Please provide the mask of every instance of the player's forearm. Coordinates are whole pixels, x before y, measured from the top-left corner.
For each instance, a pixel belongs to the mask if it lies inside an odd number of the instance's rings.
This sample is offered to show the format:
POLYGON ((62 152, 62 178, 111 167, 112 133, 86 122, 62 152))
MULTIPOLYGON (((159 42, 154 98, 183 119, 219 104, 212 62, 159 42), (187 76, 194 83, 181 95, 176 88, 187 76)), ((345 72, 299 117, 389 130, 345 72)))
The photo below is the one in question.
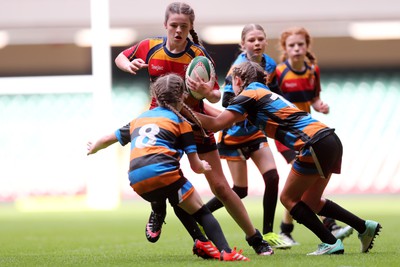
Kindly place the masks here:
POLYGON ((104 136, 98 140, 94 143, 88 142, 88 155, 93 154, 99 151, 100 150, 104 149, 117 142, 118 140, 116 137, 116 135, 114 133, 109 135, 104 136))
POLYGON ((207 100, 211 103, 217 103, 221 98, 221 92, 218 90, 211 90, 209 94, 206 97, 207 100))
POLYGON ((222 112, 221 110, 209 104, 205 103, 204 104, 205 113, 211 116, 216 117, 222 112))
POLYGON ((220 120, 218 120, 214 117, 199 113, 196 112, 196 116, 200 121, 202 123, 202 127, 205 129, 215 132, 216 132, 225 128, 223 122, 222 124, 220 120))
POLYGON ((116 66, 121 70, 127 72, 128 67, 127 67, 130 62, 128 58, 122 53, 121 53, 116 57, 115 62, 116 66))

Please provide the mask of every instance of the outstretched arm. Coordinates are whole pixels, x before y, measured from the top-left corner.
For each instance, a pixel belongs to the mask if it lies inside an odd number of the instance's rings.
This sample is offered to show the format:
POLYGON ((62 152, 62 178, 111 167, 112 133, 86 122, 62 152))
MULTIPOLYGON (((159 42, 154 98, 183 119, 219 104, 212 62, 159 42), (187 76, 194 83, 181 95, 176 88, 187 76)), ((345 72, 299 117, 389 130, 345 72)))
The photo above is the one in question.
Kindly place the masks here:
POLYGON ((113 134, 106 135, 102 137, 95 142, 94 143, 90 141, 87 144, 87 151, 88 149, 87 155, 94 154, 98 151, 108 147, 109 146, 117 142, 118 140, 114 132, 113 134))
POLYGON ((245 119, 245 116, 244 116, 237 112, 225 109, 225 110, 220 113, 217 117, 214 117, 203 114, 196 112, 195 113, 196 117, 201 121, 203 128, 216 132, 223 129, 228 128, 234 124, 236 122, 241 121, 245 119))
POLYGON ((222 112, 222 110, 215 107, 211 105, 206 102, 204 102, 204 109, 206 114, 211 116, 216 117, 222 112))

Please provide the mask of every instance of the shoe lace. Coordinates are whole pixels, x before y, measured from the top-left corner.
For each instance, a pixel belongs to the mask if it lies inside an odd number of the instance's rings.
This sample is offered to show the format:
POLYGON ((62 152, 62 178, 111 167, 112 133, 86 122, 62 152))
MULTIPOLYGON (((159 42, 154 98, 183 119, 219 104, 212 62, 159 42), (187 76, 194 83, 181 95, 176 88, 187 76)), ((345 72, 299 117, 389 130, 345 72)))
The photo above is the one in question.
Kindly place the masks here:
POLYGON ((197 243, 206 249, 211 252, 218 251, 219 253, 219 250, 213 245, 211 241, 204 242, 200 241, 197 243))
POLYGON ((152 216, 150 216, 149 222, 152 226, 153 228, 157 228, 162 227, 160 226, 164 223, 165 225, 166 223, 164 220, 165 217, 162 215, 157 214, 153 212, 152 211, 152 216))
POLYGON ((209 241, 205 242, 199 241, 201 240, 196 240, 194 245, 193 250, 194 254, 204 258, 213 258, 217 259, 220 258, 220 251, 209 241))
POLYGON ((230 252, 232 253, 227 253, 231 256, 227 259, 224 260, 233 260, 231 259, 235 260, 244 261, 249 261, 249 259, 243 255, 242 256, 243 251, 241 248, 238 252, 236 247, 234 247, 232 251, 230 252))
POLYGON ((328 248, 329 248, 329 244, 323 243, 322 243, 318 245, 318 250, 324 250, 328 248))
POLYGON ((243 251, 241 248, 238 252, 237 249, 237 247, 234 247, 232 251, 233 252, 240 254, 244 253, 243 252, 243 251))

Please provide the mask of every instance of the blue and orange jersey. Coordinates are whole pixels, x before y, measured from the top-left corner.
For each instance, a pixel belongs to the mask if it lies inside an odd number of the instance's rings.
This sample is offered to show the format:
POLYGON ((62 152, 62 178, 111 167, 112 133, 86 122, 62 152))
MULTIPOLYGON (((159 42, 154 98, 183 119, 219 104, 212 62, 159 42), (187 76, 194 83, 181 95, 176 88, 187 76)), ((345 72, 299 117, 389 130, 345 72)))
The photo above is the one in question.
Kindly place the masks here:
POLYGON ((325 129, 329 129, 327 126, 315 119, 308 113, 299 109, 294 105, 278 94, 271 92, 265 84, 254 82, 244 89, 232 102, 226 109, 237 112, 241 114, 247 114, 247 119, 262 130, 269 137, 279 141, 288 147, 297 151, 301 150, 306 143, 318 132, 325 129))
MULTIPOLYGON (((261 140, 266 141, 265 135, 259 130, 259 128, 253 125, 246 120, 245 121, 237 123, 230 128, 223 130, 222 134, 219 137, 219 145, 222 147, 230 146, 233 149, 246 146, 257 140, 261 140)), ((232 85, 232 69, 236 66, 244 62, 249 61, 245 53, 243 51, 236 59, 232 65, 225 79, 225 82, 223 88, 224 95, 223 104, 224 107, 228 107, 229 103, 235 96, 232 85)), ((276 64, 274 60, 269 56, 267 54, 263 54, 261 65, 268 74, 268 85, 270 89, 274 92, 278 93, 280 92, 277 80, 276 73, 276 64)))
MULTIPOLYGON (((263 54, 261 65, 268 74, 268 79, 267 84, 271 91, 278 93, 280 92, 277 78, 276 73, 276 68, 277 66, 275 62, 271 57, 266 54, 263 54)), ((234 95, 234 93, 232 85, 232 71, 234 67, 242 63, 247 62, 249 61, 247 57, 246 53, 242 52, 236 59, 233 63, 225 79, 223 90, 224 93, 230 93, 234 95)))
MULTIPOLYGON (((188 66, 192 59, 197 56, 205 56, 211 60, 214 63, 212 59, 207 52, 202 46, 195 44, 188 38, 185 50, 179 53, 173 53, 168 50, 166 46, 167 37, 158 37, 156 38, 151 38, 145 39, 131 47, 123 51, 123 54, 131 61, 137 58, 140 58, 148 64, 148 71, 150 82, 154 82, 159 77, 171 73, 175 73, 185 79, 185 73, 188 66)), ((186 102, 190 107, 196 111, 203 112, 201 102, 202 100, 197 100, 191 97, 188 97, 186 102)), ((157 106, 156 100, 152 97, 151 109, 157 106)), ((216 80, 214 87, 215 90, 219 90, 219 86, 216 80)))
POLYGON ((283 94, 283 96, 294 104, 300 109, 309 113, 311 112, 311 108, 312 100, 320 95, 321 88, 320 79, 320 71, 317 65, 312 66, 305 62, 304 61, 305 67, 304 71, 299 72, 292 69, 287 60, 277 66, 277 76, 280 88, 283 94))
POLYGON ((191 125, 186 121, 183 120, 170 110, 163 107, 157 107, 143 113, 138 117, 125 126, 117 130, 115 133, 120 144, 124 146, 130 141, 131 145, 129 174, 129 178, 132 188, 140 195, 167 186, 177 181, 181 178, 179 161, 184 153, 193 153, 197 152, 191 125))

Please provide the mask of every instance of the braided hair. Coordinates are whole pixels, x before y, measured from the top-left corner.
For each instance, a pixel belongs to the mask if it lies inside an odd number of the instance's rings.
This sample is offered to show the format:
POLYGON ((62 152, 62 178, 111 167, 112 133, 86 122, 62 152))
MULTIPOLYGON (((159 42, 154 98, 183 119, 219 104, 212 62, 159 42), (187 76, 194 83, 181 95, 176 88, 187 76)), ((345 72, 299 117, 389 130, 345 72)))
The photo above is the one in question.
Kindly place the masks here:
POLYGON ((243 85, 242 86, 241 91, 249 85, 250 83, 255 82, 259 82, 265 84, 267 79, 268 79, 268 75, 266 72, 258 63, 250 61, 248 61, 240 64, 234 67, 232 71, 232 76, 233 78, 238 77, 243 81, 243 85))
POLYGON ((155 82, 151 84, 151 92, 152 96, 156 99, 159 106, 168 108, 173 112, 180 118, 185 121, 187 121, 191 126, 193 123, 186 119, 178 110, 178 105, 180 104, 190 114, 191 118, 195 123, 198 126, 202 129, 203 134, 205 134, 200 121, 193 112, 183 101, 182 95, 187 93, 186 86, 184 81, 179 75, 171 73, 167 75, 159 77, 155 82))
POLYGON ((189 16, 189 20, 192 26, 189 32, 192 38, 193 43, 200 45, 202 45, 201 41, 200 41, 196 31, 194 29, 194 25, 195 15, 194 11, 191 7, 191 6, 183 2, 173 2, 167 6, 165 14, 165 24, 168 21, 170 14, 183 14, 189 16))

